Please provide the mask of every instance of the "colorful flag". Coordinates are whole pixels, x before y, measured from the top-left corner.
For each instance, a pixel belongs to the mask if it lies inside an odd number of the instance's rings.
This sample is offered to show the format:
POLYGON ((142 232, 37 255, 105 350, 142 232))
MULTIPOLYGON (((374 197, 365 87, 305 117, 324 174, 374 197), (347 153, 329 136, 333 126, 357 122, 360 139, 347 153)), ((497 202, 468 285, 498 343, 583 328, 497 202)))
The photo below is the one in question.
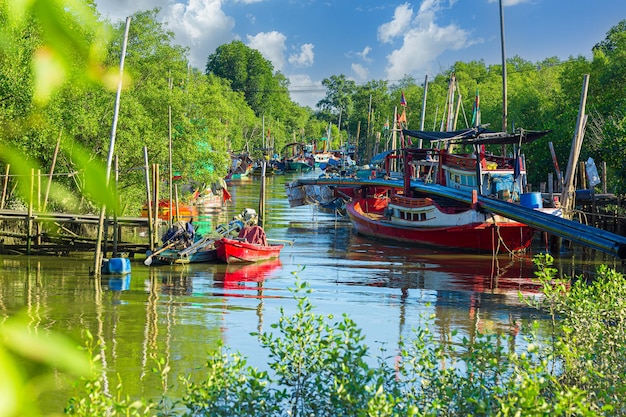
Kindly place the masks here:
POLYGON ((224 188, 222 189, 222 193, 223 201, 225 202, 232 201, 232 197, 231 195, 226 188, 224 188))
POLYGON ((479 126, 481 122, 480 107, 480 101, 478 88, 476 92, 475 101, 473 106, 472 121, 472 126, 479 126))
POLYGON ((389 130, 390 126, 389 121, 389 119, 387 119, 384 125, 383 130, 389 130))
POLYGON ((401 123, 406 123, 407 121, 406 115, 406 111, 404 108, 403 111, 401 115, 398 115, 398 122, 401 123))
POLYGON ((401 106, 405 106, 406 108, 407 104, 406 100, 403 90, 401 93, 401 97, 400 104, 401 106))

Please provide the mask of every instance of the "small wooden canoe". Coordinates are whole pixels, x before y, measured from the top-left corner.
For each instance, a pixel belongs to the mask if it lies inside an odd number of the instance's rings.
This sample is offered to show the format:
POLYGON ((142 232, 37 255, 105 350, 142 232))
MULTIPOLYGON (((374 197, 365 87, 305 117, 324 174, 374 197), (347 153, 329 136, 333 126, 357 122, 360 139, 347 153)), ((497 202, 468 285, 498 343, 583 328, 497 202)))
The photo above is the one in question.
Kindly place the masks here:
POLYGON ((234 239, 226 238, 222 238, 215 242, 218 259, 226 263, 251 262, 256 262, 275 258, 279 257, 281 251, 284 245, 280 244, 268 244, 263 228, 257 225, 244 227, 241 231, 238 238, 234 239))

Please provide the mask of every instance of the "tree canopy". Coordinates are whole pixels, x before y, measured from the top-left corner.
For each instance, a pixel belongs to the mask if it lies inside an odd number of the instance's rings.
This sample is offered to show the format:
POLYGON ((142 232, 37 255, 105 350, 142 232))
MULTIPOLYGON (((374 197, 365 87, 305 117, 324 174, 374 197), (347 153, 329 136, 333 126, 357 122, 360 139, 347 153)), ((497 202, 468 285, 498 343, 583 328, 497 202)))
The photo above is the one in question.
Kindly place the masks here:
MULTIPOLYGON (((470 124, 472 104, 479 93, 482 122, 497 131, 502 125, 502 67, 478 61, 460 62, 429 80, 427 98, 423 101, 425 84, 409 76, 392 85, 386 80, 373 80, 361 85, 341 73, 322 80, 327 92, 314 111, 290 100, 288 80, 261 53, 237 40, 221 46, 208 57, 204 71, 189 67, 187 49, 176 44, 172 33, 157 19, 158 9, 137 12, 131 18, 115 153, 119 160, 120 171, 118 187, 127 214, 137 214, 143 200, 143 147, 147 148, 150 162, 167 167, 169 139, 171 135, 174 170, 196 184, 209 184, 223 177, 230 163, 229 152, 247 152, 260 157, 263 149, 276 153, 293 140, 312 142, 331 134, 333 148, 358 144, 360 163, 367 163, 374 149, 384 146, 395 114, 406 110, 406 125, 412 129, 440 130, 450 77, 454 74, 461 102, 457 128, 470 124), (407 104, 399 108, 402 94, 407 104)), ((85 156, 82 160, 102 163, 108 152, 122 42, 125 22, 110 22, 98 15, 92 0, 67 3, 63 0, 20 2, 0 0, 0 119, 4 166, 26 154, 29 165, 48 173, 57 141, 61 143, 56 170, 70 174, 87 169, 77 159, 78 151, 85 156)), ((551 130, 547 140, 531 144, 526 152, 532 183, 541 183, 554 168, 546 141, 553 142, 561 166, 566 166, 579 105, 583 75, 591 74, 587 110, 589 116, 581 158, 593 157, 596 162, 606 162, 609 191, 623 193, 626 189, 626 97, 626 21, 622 21, 594 46, 592 60, 581 56, 562 61, 553 56, 534 63, 517 56, 507 60, 508 88, 508 129, 551 130)), ((83 175, 59 176, 55 186, 83 191, 90 185, 83 175)), ((89 209, 89 201, 71 200, 72 208, 89 209)), ((58 195, 51 204, 63 210, 69 204, 58 195)))

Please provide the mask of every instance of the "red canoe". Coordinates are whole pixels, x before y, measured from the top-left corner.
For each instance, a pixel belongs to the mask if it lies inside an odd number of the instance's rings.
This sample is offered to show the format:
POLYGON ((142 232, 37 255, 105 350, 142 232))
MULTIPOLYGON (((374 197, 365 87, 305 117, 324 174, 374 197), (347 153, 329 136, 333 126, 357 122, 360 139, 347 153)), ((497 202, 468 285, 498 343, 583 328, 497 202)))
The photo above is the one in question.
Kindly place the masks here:
POLYGON ((226 263, 251 262, 262 261, 279 257, 280 252, 284 245, 280 244, 268 244, 264 230, 259 226, 249 226, 242 229, 237 239, 223 238, 215 242, 218 259, 226 263))

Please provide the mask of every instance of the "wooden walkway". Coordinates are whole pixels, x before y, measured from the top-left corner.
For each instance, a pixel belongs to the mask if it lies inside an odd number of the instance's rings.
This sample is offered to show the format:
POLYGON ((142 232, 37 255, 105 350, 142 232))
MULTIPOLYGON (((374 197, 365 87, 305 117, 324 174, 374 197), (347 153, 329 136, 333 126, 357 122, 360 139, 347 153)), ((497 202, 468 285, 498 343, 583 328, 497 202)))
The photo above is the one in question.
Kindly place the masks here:
MULTIPOLYGON (((54 254, 61 255, 73 252, 91 252, 95 250, 97 230, 99 219, 99 214, 78 214, 45 212, 33 212, 31 217, 32 223, 32 234, 28 235, 29 212, 21 211, 2 209, 0 213, 0 254, 27 254, 30 249, 30 254, 54 254)), ((143 217, 120 217, 116 219, 110 218, 105 219, 105 234, 107 238, 103 243, 106 250, 110 252, 114 250, 114 244, 117 253, 127 253, 131 258, 136 253, 145 253, 149 250, 148 237, 148 219, 143 217), (113 241, 113 236, 117 224, 117 242, 113 241)))

